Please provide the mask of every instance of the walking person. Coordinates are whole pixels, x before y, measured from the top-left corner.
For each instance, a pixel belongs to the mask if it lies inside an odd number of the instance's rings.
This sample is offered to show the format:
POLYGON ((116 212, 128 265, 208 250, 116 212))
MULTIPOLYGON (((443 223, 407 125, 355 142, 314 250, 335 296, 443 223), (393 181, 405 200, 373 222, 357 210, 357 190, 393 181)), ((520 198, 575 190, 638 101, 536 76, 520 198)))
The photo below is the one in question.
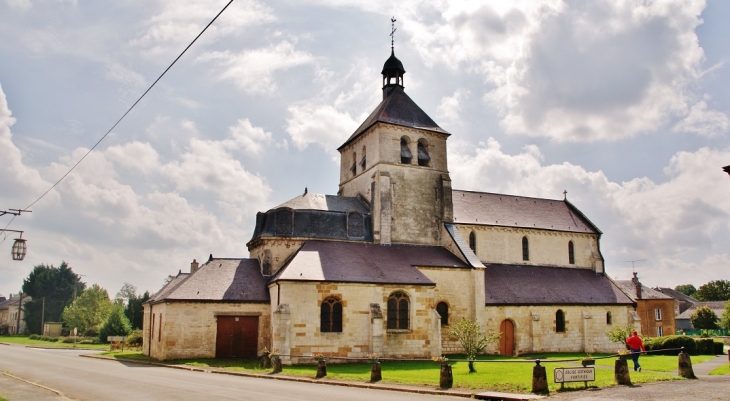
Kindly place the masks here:
POLYGON ((641 367, 639 363, 639 357, 642 352, 646 353, 645 347, 641 339, 638 335, 636 330, 634 330, 631 337, 626 340, 626 344, 629 346, 631 353, 632 360, 634 365, 634 371, 641 372, 641 367))

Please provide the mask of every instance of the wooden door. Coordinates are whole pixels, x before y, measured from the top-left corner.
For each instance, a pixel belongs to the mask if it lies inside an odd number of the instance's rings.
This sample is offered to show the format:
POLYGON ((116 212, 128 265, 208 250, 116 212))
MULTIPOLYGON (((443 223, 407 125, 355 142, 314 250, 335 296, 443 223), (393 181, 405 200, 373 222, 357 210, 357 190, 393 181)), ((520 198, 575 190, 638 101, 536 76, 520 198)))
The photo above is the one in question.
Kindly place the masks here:
POLYGON ((514 323, 510 320, 502 320, 500 327, 501 338, 500 336, 500 355, 507 356, 513 356, 514 346, 514 323))
POLYGON ((258 316, 217 316, 217 323, 216 348, 216 357, 254 358, 257 356, 258 338, 258 316))

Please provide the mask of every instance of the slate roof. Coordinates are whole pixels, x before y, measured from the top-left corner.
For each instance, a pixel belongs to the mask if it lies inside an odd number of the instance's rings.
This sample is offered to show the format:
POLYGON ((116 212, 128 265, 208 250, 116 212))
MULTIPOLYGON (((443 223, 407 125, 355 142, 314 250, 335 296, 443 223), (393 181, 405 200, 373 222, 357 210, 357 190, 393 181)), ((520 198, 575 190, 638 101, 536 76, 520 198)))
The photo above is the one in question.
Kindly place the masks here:
MULTIPOLYGON (((641 299, 667 300, 671 300, 675 299, 670 296, 650 288, 642 285, 641 288, 641 299)), ((636 291, 634 282, 631 280, 613 280, 632 300, 636 300, 636 291)))
POLYGON ((443 247, 408 245, 386 245, 321 241, 307 241, 279 271, 271 281, 309 281, 417 285, 435 285, 415 266, 425 266, 468 268, 469 266, 443 247))
POLYGON ((174 301, 207 301, 230 302, 270 302, 266 279, 262 276, 257 259, 227 259, 215 258, 202 265, 194 274, 180 274, 170 283, 151 299, 151 303, 174 301))
MULTIPOLYGON (((0 310, 4 310, 9 309, 10 306, 14 306, 17 307, 20 297, 18 294, 12 294, 11 298, 0 300, 0 310)), ((28 302, 32 301, 32 297, 24 293, 23 296, 23 306, 28 302)))
POLYGON ((484 266, 469 246, 458 230, 454 224, 448 223, 444 223, 445 227, 462 254, 462 255, 469 263, 473 267, 484 267, 484 266))
POLYGON ((485 273, 486 306, 507 305, 585 305, 634 304, 631 300, 606 276, 589 269, 518 265, 486 264, 485 273))
POLYGON ((363 201, 355 197, 349 197, 309 193, 307 192, 277 206, 272 209, 289 208, 296 210, 314 210, 340 212, 347 212, 356 211, 365 214, 371 213, 368 207, 363 201))
POLYGON ((718 318, 722 318, 724 311, 725 306, 728 301, 717 301, 703 302, 697 301, 692 307, 686 310, 674 319, 690 319, 692 315, 699 307, 706 306, 710 308, 716 314, 718 318))
POLYGON ((516 196, 492 193, 453 190, 454 224, 468 224, 528 228, 558 231, 601 234, 601 232, 588 218, 567 200, 557 200, 516 196))
POLYGON ((179 272, 177 276, 170 281, 165 285, 146 302, 151 303, 155 303, 162 300, 173 290, 181 283, 186 279, 189 273, 185 273, 179 272))
POLYGON ((699 301, 687 295, 675 290, 670 288, 661 287, 657 287, 653 289, 658 291, 675 299, 679 301, 682 301, 694 304, 695 303, 699 302, 699 301))
POLYGON ((396 86, 392 91, 376 108, 348 139, 345 143, 337 149, 340 150, 358 137, 378 122, 386 123, 413 128, 426 130, 451 135, 441 128, 405 93, 402 87, 396 86))

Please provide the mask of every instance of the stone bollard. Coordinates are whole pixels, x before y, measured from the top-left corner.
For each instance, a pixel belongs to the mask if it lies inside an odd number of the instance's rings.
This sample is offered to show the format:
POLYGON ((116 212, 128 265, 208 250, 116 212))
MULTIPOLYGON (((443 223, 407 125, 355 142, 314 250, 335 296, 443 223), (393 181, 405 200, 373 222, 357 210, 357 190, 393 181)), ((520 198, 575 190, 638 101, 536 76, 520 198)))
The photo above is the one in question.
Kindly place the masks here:
POLYGON ((261 356, 261 361, 260 366, 262 369, 266 369, 271 368, 271 359, 269 355, 269 352, 263 352, 261 356))
POLYGON ((371 373, 371 377, 370 381, 373 382, 377 382, 381 380, 382 380, 381 369, 381 367, 380 362, 374 362, 373 364, 372 362, 371 373))
POLYGON ((545 394, 549 393, 546 371, 545 367, 540 365, 540 359, 536 360, 536 364, 533 368, 532 381, 532 393, 539 394, 545 394))
POLYGON ((278 373, 282 372, 282 363, 280 358, 278 357, 274 357, 276 358, 272 358, 271 360, 273 367, 272 373, 278 373))
POLYGON ((449 389, 453 386, 453 381, 452 366, 447 363, 442 363, 440 370, 440 388, 444 390, 449 389))
POLYGON ((684 347, 682 347, 678 357, 678 374, 682 377, 690 379, 697 379, 693 371, 691 360, 689 354, 686 353, 684 347))
POLYGON ((318 361, 316 376, 317 379, 327 376, 326 361, 323 359, 318 361))
POLYGON ((629 372, 627 360, 622 358, 618 358, 615 362, 615 367, 614 372, 615 382, 620 385, 632 385, 629 372))

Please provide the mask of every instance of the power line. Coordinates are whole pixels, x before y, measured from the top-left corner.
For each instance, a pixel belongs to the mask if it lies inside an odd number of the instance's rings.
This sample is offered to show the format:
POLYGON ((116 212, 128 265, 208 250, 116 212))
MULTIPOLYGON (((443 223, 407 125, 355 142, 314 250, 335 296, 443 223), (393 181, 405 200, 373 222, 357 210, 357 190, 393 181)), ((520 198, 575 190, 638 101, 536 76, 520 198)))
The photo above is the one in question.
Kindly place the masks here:
POLYGON ((164 71, 133 104, 101 138, 60 178, 46 191, 38 198, 24 209, 28 209, 43 198, 71 173, 111 132, 132 110, 156 84, 172 67, 213 23, 229 6, 234 0, 230 0, 221 10, 190 43, 175 59, 164 71))

